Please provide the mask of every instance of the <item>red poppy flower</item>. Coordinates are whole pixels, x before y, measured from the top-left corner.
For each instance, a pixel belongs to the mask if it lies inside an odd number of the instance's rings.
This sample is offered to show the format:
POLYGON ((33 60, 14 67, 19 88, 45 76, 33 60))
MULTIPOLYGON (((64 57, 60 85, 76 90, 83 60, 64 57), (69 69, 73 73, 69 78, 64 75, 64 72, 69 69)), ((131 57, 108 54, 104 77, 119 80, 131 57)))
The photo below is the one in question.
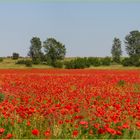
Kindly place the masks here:
POLYGON ((31 124, 29 120, 27 123, 27 126, 31 126, 31 124))
POLYGON ((78 130, 74 130, 73 132, 73 136, 76 137, 78 136, 78 130))
POLYGON ((116 131, 114 129, 110 128, 106 128, 107 132, 108 132, 113 135, 117 134, 116 133, 116 131))
POLYGON ((136 125, 139 129, 140 127, 140 122, 136 122, 136 125))
POLYGON ((50 130, 46 130, 48 131, 45 131, 44 135, 47 137, 49 137, 51 134, 50 130))
POLYGON ((118 135, 122 135, 122 132, 117 130, 116 133, 118 135))
POLYGON ((8 135, 7 133, 6 139, 9 139, 13 137, 13 136, 10 132, 8 135))
POLYGON ((0 128, 0 134, 4 134, 2 133, 6 130, 4 128, 0 128))
POLYGON ((33 131, 32 129, 32 134, 36 136, 40 135, 39 134, 39 130, 38 129, 34 129, 33 131))

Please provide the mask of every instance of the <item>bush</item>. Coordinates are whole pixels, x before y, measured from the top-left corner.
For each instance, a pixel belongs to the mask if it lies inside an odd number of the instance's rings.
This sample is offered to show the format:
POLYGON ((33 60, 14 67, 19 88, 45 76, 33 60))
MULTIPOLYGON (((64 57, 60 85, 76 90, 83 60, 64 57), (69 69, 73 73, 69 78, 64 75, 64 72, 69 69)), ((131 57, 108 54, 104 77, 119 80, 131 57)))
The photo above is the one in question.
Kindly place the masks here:
POLYGON ((18 64, 25 64, 26 62, 26 60, 19 60, 15 63, 18 64))
POLYGON ((53 67, 58 68, 63 68, 63 62, 61 61, 56 61, 53 65, 53 67))
POLYGON ((77 69, 81 69, 89 67, 88 66, 88 64, 86 58, 76 58, 74 61, 74 68, 77 69))
POLYGON ((19 60, 15 63, 18 64, 23 64, 27 66, 28 67, 32 67, 32 61, 30 60, 19 60))
POLYGON ((36 65, 40 64, 40 60, 39 59, 35 59, 31 62, 36 65))
POLYGON ((125 66, 132 66, 132 62, 131 64, 130 58, 124 58, 122 61, 122 65, 125 66))
POLYGON ((107 66, 111 65, 111 58, 110 57, 106 57, 101 59, 101 64, 105 66, 107 66))
POLYGON ((74 62, 73 61, 75 60, 70 60, 72 61, 65 61, 64 64, 66 69, 74 69, 74 62))
POLYGON ((88 62, 88 60, 85 56, 85 58, 77 58, 73 60, 65 62, 65 68, 70 69, 81 69, 86 68, 90 66, 88 62))
POLYGON ((3 62, 3 58, 1 56, 0 58, 0 62, 3 62))
POLYGON ((140 65, 140 58, 137 56, 131 56, 133 57, 125 58, 122 60, 122 65, 125 66, 135 66, 139 67, 140 65))
POLYGON ((89 57, 88 60, 88 64, 91 66, 100 66, 101 64, 100 59, 96 57, 89 57))
POLYGON ((25 63, 26 67, 32 67, 32 61, 30 60, 26 60, 25 63))
POLYGON ((19 58, 19 54, 14 52, 12 56, 13 59, 18 59, 19 58))
POLYGON ((133 65, 139 67, 140 65, 140 56, 136 55, 129 58, 131 59, 133 65))

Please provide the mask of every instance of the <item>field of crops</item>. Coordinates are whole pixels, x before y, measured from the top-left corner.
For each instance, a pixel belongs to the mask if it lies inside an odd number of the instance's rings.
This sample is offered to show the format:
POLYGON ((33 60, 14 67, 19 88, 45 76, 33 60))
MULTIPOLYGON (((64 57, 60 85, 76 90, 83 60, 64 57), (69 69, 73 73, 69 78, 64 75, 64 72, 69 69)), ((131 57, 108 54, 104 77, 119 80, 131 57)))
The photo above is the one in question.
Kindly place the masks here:
POLYGON ((26 138, 38 139, 40 138, 44 139, 67 138, 79 138, 83 139, 96 138, 102 139, 111 138, 111 139, 118 138, 140 138, 140 70, 67 70, 51 70, 31 69, 29 70, 0 70, 0 138, 10 138, 17 139, 26 138))

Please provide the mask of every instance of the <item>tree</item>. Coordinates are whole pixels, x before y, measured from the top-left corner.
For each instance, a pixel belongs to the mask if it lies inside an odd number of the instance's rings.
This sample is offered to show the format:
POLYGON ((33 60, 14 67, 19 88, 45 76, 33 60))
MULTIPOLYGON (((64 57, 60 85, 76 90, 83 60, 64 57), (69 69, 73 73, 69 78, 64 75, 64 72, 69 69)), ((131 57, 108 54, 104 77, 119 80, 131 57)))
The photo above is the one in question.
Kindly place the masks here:
POLYGON ((50 61, 48 62, 50 65, 54 65, 55 64, 57 60, 63 60, 65 56, 66 52, 66 50, 65 45, 64 45, 56 40, 57 39, 52 38, 48 38, 45 42, 44 40, 44 46, 43 44, 44 50, 46 54, 45 54, 47 58, 47 61, 50 61))
POLYGON ((31 42, 31 44, 30 49, 28 54, 32 59, 33 63, 40 63, 40 61, 42 56, 41 47, 42 49, 40 38, 36 37, 33 37, 30 42, 31 42))
POLYGON ((19 58, 19 54, 15 52, 12 54, 12 58, 14 59, 18 59, 19 58))
POLYGON ((131 57, 140 57, 140 32, 136 30, 137 31, 131 31, 125 38, 125 42, 127 54, 131 57))
POLYGON ((120 58, 122 54, 121 45, 121 40, 120 42, 119 38, 114 38, 112 47, 111 52, 112 54, 112 58, 114 62, 119 63, 120 62, 120 58))

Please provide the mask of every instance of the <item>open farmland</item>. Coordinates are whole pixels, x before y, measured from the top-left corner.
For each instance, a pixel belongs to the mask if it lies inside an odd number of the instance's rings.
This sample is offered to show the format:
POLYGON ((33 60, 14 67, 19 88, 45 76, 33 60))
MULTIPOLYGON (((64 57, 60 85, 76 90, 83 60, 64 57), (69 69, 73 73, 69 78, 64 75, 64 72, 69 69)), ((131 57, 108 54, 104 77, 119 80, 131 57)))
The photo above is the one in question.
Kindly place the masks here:
POLYGON ((140 139, 140 70, 67 70, 57 70, 25 69, 23 70, 0 70, 0 138, 12 138, 16 139, 31 138, 41 139, 48 138, 80 138, 84 139, 88 138, 134 138, 140 139))

